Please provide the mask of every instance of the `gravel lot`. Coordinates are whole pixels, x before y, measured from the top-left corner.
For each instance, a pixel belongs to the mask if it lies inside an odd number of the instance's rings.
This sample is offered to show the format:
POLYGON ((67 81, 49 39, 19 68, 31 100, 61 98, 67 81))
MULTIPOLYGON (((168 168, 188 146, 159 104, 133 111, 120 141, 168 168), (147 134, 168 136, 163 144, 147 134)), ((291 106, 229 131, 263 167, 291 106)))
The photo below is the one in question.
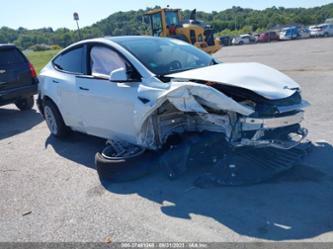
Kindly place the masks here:
POLYGON ((216 56, 227 62, 257 61, 281 70, 299 82, 303 89, 303 96, 313 104, 306 112, 305 126, 310 130, 310 139, 318 144, 304 163, 286 174, 268 183, 243 187, 224 187, 208 189, 191 188, 195 173, 190 173, 179 180, 171 181, 162 173, 157 173, 134 182, 109 185, 106 189, 101 186, 95 170, 93 161, 95 152, 103 147, 104 141, 93 137, 76 134, 66 141, 60 141, 51 137, 45 123, 36 111, 20 112, 12 105, 0 107, 0 241, 105 241, 110 239, 117 241, 256 241, 264 240, 333 241, 333 87, 333 38, 284 42, 223 48, 216 56))

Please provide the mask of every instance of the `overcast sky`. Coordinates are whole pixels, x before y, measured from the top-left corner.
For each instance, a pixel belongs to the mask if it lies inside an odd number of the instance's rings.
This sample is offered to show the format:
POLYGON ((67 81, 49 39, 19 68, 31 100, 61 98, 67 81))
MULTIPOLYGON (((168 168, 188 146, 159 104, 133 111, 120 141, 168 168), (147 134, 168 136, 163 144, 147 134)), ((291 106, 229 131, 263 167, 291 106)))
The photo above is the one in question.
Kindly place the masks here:
POLYGON ((152 0, 150 1, 142 0, 60 0, 44 1, 46 0, 0 0, 0 26, 7 26, 13 28, 23 27, 31 29, 33 28, 50 27, 55 28, 66 27, 74 30, 75 26, 72 15, 76 10, 80 15, 80 22, 81 26, 87 26, 107 17, 114 12, 132 10, 143 9, 157 5, 165 7, 167 4, 174 8, 191 9, 196 8, 201 11, 205 11, 210 12, 214 10, 219 11, 236 6, 247 7, 257 9, 263 9, 274 6, 293 7, 310 7, 323 5, 333 2, 332 0, 278 0, 274 1, 270 0, 211 0, 207 1, 197 0, 172 0, 164 1, 152 0))

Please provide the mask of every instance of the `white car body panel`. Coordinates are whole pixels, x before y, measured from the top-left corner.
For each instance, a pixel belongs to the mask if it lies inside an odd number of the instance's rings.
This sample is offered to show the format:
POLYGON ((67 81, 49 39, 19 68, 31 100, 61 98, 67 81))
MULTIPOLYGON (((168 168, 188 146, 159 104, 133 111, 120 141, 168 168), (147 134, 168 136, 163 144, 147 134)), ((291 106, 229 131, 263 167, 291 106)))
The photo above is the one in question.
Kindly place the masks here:
POLYGON ((76 92, 76 79, 75 75, 71 74, 65 74, 54 69, 51 63, 48 63, 43 69, 39 77, 39 91, 42 93, 47 93, 47 96, 51 98, 56 104, 62 115, 66 125, 73 127, 78 131, 82 131, 82 123, 78 114, 79 107, 76 92), (48 76, 46 78, 45 72, 48 76))
POLYGON ((138 103, 136 87, 137 83, 131 83, 131 84, 111 82, 103 80, 90 79, 86 78, 80 78, 77 86, 88 90, 90 91, 78 91, 79 113, 83 128, 85 133, 101 137, 105 137, 109 138, 119 136, 128 141, 135 141, 136 130, 134 126, 134 114, 136 102, 138 103))
POLYGON ((277 99, 286 98, 295 93, 295 89, 299 89, 300 87, 296 82, 284 74, 274 69, 262 64, 256 63, 224 63, 211 66, 168 75, 166 76, 170 77, 193 80, 201 80, 214 82, 239 87, 244 88, 255 92, 269 99, 277 99))
POLYGON ((243 36, 236 37, 232 39, 232 44, 234 45, 249 44, 251 43, 250 37, 247 35, 241 35, 243 36))

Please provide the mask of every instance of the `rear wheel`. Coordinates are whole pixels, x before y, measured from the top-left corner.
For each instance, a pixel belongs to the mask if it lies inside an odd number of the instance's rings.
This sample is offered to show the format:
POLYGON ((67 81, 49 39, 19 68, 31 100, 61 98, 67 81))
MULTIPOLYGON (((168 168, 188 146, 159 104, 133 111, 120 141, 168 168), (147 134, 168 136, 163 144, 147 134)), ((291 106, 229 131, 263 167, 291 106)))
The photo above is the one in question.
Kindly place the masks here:
POLYGON ((44 116, 48 127, 52 135, 53 135, 60 138, 66 137, 68 135, 69 129, 65 124, 61 115, 58 109, 55 104, 51 101, 50 100, 46 100, 44 104, 43 111, 44 109, 44 116))
POLYGON ((22 111, 31 110, 33 108, 34 104, 34 100, 33 96, 30 96, 19 100, 15 102, 16 107, 22 111))

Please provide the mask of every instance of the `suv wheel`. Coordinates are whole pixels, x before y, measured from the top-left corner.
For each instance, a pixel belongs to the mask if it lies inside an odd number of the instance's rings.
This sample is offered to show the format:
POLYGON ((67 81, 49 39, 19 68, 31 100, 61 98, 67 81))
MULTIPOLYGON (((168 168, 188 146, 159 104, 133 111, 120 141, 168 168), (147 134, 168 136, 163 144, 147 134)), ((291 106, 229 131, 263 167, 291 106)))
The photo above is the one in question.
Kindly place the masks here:
POLYGON ((44 109, 44 116, 48 127, 52 135, 53 135, 60 138, 66 137, 69 131, 69 129, 65 124, 61 115, 58 109, 54 103, 48 100, 46 100, 44 104, 43 111, 44 109))
POLYGON ((33 96, 28 97, 23 99, 21 99, 15 102, 16 107, 20 109, 22 111, 31 110, 33 108, 34 104, 34 100, 33 96))

